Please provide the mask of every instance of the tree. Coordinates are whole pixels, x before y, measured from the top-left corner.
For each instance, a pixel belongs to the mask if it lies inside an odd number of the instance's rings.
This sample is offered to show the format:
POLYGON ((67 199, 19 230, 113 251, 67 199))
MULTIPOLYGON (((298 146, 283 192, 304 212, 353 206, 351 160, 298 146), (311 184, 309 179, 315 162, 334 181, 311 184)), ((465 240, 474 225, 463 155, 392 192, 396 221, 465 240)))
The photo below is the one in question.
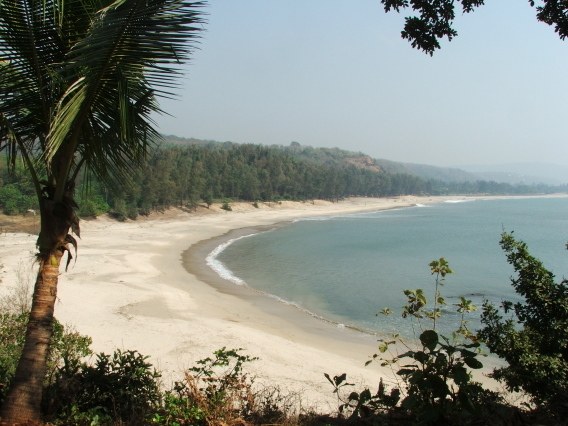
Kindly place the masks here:
MULTIPOLYGON (((404 28, 401 33, 402 38, 409 40, 412 46, 431 55, 440 47, 439 41, 445 37, 450 41, 457 35, 457 31, 452 27, 457 5, 461 5, 462 13, 469 13, 484 4, 485 0, 380 0, 386 12, 394 11, 399 12, 404 9, 410 8, 415 11, 417 15, 406 18, 404 28)), ((528 0, 529 4, 536 8, 538 20, 554 27, 559 36, 563 41, 568 35, 568 3, 564 0, 528 0)))
POLYGON ((7 150, 10 164, 14 165, 16 157, 21 156, 31 177, 40 205, 41 228, 37 242, 39 267, 23 350, 10 391, 1 411, 2 419, 9 422, 39 421, 43 381, 51 337, 54 308, 60 264, 67 253, 67 266, 71 258, 71 249, 77 247, 73 233, 79 236, 79 225, 73 198, 75 183, 82 168, 106 182, 126 179, 135 165, 143 158, 157 135, 150 115, 160 111, 157 96, 169 96, 179 74, 178 64, 188 58, 201 28, 199 9, 204 3, 185 0, 0 0, 0 149, 7 150))
POLYGON ((495 378, 504 382, 509 389, 516 391, 523 390, 529 394, 533 400, 557 416, 557 421, 564 421, 568 412, 568 280, 564 279, 558 283, 554 283, 554 275, 544 267, 542 263, 531 255, 525 242, 517 241, 511 233, 503 233, 501 240, 501 246, 507 255, 508 262, 512 265, 517 275, 510 280, 515 290, 524 300, 515 303, 504 301, 502 311, 486 301, 481 319, 484 328, 478 334, 491 351, 506 360, 508 365, 495 370, 493 374, 495 378))

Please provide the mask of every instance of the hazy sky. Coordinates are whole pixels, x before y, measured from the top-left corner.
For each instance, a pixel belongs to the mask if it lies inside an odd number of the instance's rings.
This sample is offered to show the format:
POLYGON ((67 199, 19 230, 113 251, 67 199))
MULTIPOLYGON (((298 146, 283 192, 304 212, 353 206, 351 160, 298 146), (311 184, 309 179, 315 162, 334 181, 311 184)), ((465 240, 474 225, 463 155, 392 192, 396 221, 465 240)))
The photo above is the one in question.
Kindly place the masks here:
POLYGON ((176 101, 161 101, 162 107, 174 117, 158 117, 159 130, 165 134, 244 143, 288 145, 292 141, 311 146, 338 147, 392 160, 437 165, 493 164, 537 161, 568 165, 568 41, 561 42, 551 27, 536 21, 535 13, 526 0, 492 0, 472 14, 459 16, 456 25, 459 35, 431 57, 414 49, 400 37, 404 16, 393 13, 385 14, 378 0, 211 0, 200 49, 194 54, 176 101))

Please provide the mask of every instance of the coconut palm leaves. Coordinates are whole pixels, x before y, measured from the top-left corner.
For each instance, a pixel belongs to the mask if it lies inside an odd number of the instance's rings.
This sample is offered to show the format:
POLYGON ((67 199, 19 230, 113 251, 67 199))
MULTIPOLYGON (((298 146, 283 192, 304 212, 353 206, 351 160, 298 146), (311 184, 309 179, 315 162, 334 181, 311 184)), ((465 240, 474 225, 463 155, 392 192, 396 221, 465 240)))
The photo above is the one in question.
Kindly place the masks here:
POLYGON ((62 257, 76 242, 70 231, 78 235, 79 230, 73 197, 75 180, 83 166, 105 181, 128 176, 132 168, 146 153, 151 143, 158 136, 151 115, 160 111, 156 96, 171 96, 179 73, 179 65, 189 58, 202 24, 198 11, 204 2, 177 0, 0 0, 0 149, 5 149, 11 162, 20 154, 26 164, 34 183, 40 204, 41 229, 38 241, 40 268, 37 279, 24 352, 13 382, 13 389, 2 409, 3 420, 20 422, 38 419, 42 380, 51 329, 59 264, 62 257))
POLYGON ((196 9, 201 3, 176 0, 124 0, 110 3, 106 1, 48 0, 43 1, 2 0, 2 15, 0 19, 0 50, 6 60, 0 71, 1 109, 5 128, 13 128, 20 139, 19 149, 38 159, 37 150, 41 151, 41 163, 46 169, 50 183, 56 187, 56 198, 62 198, 66 178, 75 174, 82 161, 102 178, 123 171, 146 152, 148 141, 157 136, 150 115, 159 111, 155 95, 168 95, 174 86, 178 73, 177 66, 192 53, 188 40, 196 37, 201 27, 196 9))

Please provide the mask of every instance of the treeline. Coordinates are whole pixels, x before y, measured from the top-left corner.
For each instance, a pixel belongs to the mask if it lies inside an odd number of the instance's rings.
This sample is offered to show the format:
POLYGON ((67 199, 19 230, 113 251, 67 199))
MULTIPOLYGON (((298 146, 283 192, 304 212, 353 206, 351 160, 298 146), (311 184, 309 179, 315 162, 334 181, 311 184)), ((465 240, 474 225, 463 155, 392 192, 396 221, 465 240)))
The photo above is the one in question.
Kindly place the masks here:
POLYGON ((6 158, 0 155, 0 213, 11 215, 24 213, 30 209, 38 209, 38 204, 37 197, 28 173, 22 166, 16 168, 10 173, 6 163, 6 158))
MULTIPOLYGON (((335 201, 350 196, 379 197, 406 195, 484 194, 530 194, 551 192, 568 189, 545 186, 515 186, 508 184, 485 181, 454 183, 423 179, 406 173, 390 173, 385 171, 371 158, 363 154, 336 149, 304 147, 295 142, 286 147, 212 142, 183 141, 176 144, 164 143, 133 173, 128 182, 122 182, 106 187, 91 176, 83 176, 76 195, 82 216, 91 216, 110 211, 118 218, 133 217, 174 206, 194 208, 200 203, 210 204, 215 200, 269 201, 326 199, 335 201)), ((37 207, 33 189, 25 171, 21 168, 10 174, 4 164, 0 169, 0 207, 5 214, 21 213, 37 207)))
POLYGON ((349 196, 366 196, 373 197, 420 193, 428 190, 425 182, 415 176, 400 174, 389 174, 360 167, 340 161, 326 162, 298 158, 289 148, 248 145, 226 144, 194 145, 183 147, 171 146, 158 149, 141 169, 133 180, 130 191, 111 192, 114 197, 124 197, 126 203, 138 206, 142 211, 167 207, 175 205, 192 207, 201 202, 209 202, 216 199, 227 199, 253 201, 302 200, 321 199, 336 200, 349 196))

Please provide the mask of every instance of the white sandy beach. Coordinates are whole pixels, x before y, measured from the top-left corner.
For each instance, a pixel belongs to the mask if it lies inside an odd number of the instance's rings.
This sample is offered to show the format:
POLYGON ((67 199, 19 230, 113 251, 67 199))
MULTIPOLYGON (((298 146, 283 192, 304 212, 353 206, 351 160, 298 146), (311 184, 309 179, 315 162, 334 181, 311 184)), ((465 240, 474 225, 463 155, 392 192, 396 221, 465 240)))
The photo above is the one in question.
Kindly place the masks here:
MULTIPOLYGON (((245 353, 261 358, 250 365, 249 370, 261 383, 280 386, 285 391, 302 392, 304 407, 318 406, 323 412, 336 410, 336 398, 323 375, 347 373, 351 382, 368 384, 374 388, 382 375, 392 377, 390 370, 382 371, 377 363, 364 368, 364 363, 376 350, 376 338, 313 318, 289 306, 221 280, 208 270, 203 257, 221 240, 212 240, 240 228, 265 226, 304 217, 383 209, 443 201, 452 197, 403 197, 394 199, 350 199, 338 202, 263 204, 257 209, 248 204, 234 204, 232 213, 215 208, 201 209, 196 213, 172 211, 146 219, 121 223, 104 218, 81 222, 82 237, 79 243, 78 257, 60 277, 56 315, 58 320, 93 338, 93 351, 110 353, 116 348, 137 350, 146 355, 163 374, 166 385, 181 375, 184 369, 221 347, 246 349, 245 353)), ((31 283, 34 277, 30 266, 33 260, 35 235, 7 233, 0 235, 0 290, 5 293, 16 283, 18 272, 28 271, 31 283)))

